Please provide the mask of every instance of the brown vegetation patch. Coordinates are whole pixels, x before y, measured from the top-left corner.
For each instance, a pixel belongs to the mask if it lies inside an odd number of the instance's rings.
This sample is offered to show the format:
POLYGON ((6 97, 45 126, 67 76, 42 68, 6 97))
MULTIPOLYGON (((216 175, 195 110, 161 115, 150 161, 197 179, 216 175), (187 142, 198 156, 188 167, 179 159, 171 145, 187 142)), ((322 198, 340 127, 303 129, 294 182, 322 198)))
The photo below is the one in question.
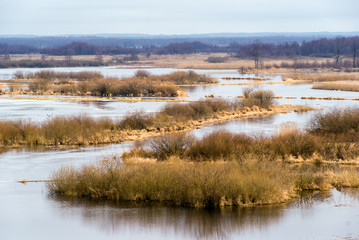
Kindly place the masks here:
POLYGON ((273 106, 268 109, 261 109, 257 106, 247 107, 239 107, 238 103, 227 101, 220 99, 207 99, 199 102, 193 102, 186 104, 175 103, 174 105, 166 105, 158 114, 147 114, 139 112, 135 113, 130 113, 119 121, 114 121, 107 118, 95 119, 87 116, 57 117, 48 120, 42 123, 37 123, 22 121, 0 121, 0 145, 5 148, 14 147, 25 145, 37 145, 52 146, 60 145, 65 146, 116 143, 124 141, 133 141, 162 135, 166 133, 179 132, 183 132, 202 127, 203 125, 216 123, 249 117, 264 116, 273 114, 293 111, 300 107, 291 105, 273 106))
POLYGON ((26 78, 28 89, 17 89, 11 88, 9 93, 16 94, 27 94, 52 95, 56 94, 76 96, 105 96, 110 97, 114 96, 131 97, 171 97, 186 96, 184 88, 179 87, 178 85, 207 84, 217 83, 218 81, 205 75, 195 73, 194 71, 182 72, 176 72, 169 74, 158 76, 153 76, 144 70, 140 70, 136 72, 134 77, 122 79, 114 78, 106 78, 98 72, 59 73, 45 70, 35 73, 24 74, 20 73, 15 74, 18 79, 26 78))
POLYGON ((247 206, 282 203, 300 195, 305 190, 328 190, 334 187, 359 187, 358 174, 355 170, 336 168, 321 168, 311 164, 305 164, 301 166, 285 165, 273 162, 263 161, 248 161, 244 163, 230 162, 200 162, 190 163, 177 159, 167 162, 134 161, 124 163, 116 158, 105 160, 97 164, 87 166, 77 169, 70 167, 63 167, 52 175, 52 181, 47 183, 47 187, 53 194, 94 199, 102 199, 144 202, 161 202, 176 206, 215 208, 227 206, 247 206))
POLYGON ((286 75, 284 78, 284 81, 289 81, 293 80, 298 81, 322 82, 345 81, 355 81, 359 80, 359 73, 357 72, 330 72, 326 73, 299 73, 286 75))
POLYGON ((314 83, 312 88, 315 89, 336 90, 345 91, 352 91, 359 92, 359 80, 358 82, 354 81, 334 81, 332 82, 324 82, 314 83))

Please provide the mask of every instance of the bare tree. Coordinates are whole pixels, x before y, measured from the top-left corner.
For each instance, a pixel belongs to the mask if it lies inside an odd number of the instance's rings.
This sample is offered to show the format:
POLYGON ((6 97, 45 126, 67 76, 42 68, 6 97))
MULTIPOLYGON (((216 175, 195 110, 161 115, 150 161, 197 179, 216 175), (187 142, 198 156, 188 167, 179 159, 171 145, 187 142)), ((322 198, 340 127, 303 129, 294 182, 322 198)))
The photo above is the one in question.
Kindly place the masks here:
POLYGON ((250 54, 253 58, 255 65, 255 69, 258 70, 259 68, 260 53, 260 49, 261 45, 260 46, 259 40, 255 40, 255 41, 252 45, 250 50, 250 54))
POLYGON ((343 57, 342 56, 343 53, 345 48, 345 38, 343 37, 337 37, 335 40, 335 50, 334 54, 335 66, 338 67, 340 62, 341 62, 343 57))
POLYGON ((47 56, 43 54, 41 56, 41 60, 44 61, 46 60, 47 56))
POLYGON ((66 55, 65 57, 65 61, 69 62, 72 61, 72 56, 70 55, 66 55))
POLYGON ((103 62, 103 57, 100 53, 96 55, 96 60, 99 62, 103 62))
POLYGON ((7 53, 5 53, 3 57, 3 58, 5 61, 9 61, 11 58, 9 54, 7 53))
POLYGON ((359 45, 357 40, 355 37, 352 42, 351 46, 353 53, 353 68, 357 67, 356 66, 356 54, 358 50, 359 45))

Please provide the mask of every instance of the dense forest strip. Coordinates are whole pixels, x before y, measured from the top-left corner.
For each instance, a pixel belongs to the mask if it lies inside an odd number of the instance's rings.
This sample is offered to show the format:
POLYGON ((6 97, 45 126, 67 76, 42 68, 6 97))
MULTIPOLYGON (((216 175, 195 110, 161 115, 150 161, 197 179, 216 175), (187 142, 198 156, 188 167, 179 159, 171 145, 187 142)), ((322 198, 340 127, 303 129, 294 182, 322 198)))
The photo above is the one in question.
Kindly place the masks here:
POLYGON ((300 43, 295 41, 284 43, 264 43, 256 42, 249 44, 240 44, 233 42, 229 44, 223 45, 206 44, 199 41, 171 43, 165 46, 151 46, 133 47, 111 46, 106 46, 99 44, 91 44, 84 42, 72 42, 61 46, 45 47, 35 47, 24 45, 20 45, 0 44, 0 54, 32 54, 36 53, 40 54, 49 55, 67 56, 76 55, 100 55, 109 54, 113 55, 124 54, 132 55, 141 54, 181 54, 204 53, 234 53, 241 57, 252 57, 255 51, 262 57, 295 56, 306 56, 329 57, 335 56, 338 51, 343 55, 351 56, 353 52, 353 46, 358 43, 359 37, 352 37, 322 38, 310 41, 304 41, 300 43))

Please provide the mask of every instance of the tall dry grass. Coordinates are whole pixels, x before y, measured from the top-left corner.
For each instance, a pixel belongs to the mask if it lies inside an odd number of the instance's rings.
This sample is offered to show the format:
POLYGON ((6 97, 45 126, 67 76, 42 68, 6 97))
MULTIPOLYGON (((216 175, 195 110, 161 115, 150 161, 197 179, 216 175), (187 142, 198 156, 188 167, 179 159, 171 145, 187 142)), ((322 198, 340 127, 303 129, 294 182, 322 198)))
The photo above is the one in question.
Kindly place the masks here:
POLYGON ((324 135, 327 134, 346 135, 351 136, 359 135, 359 108, 348 108, 344 109, 334 109, 325 113, 321 112, 316 113, 310 122, 309 129, 311 132, 324 135))
POLYGON ((96 199, 109 199, 133 201, 149 201, 164 202, 178 206, 201 207, 217 207, 229 205, 234 206, 277 203, 288 200, 293 190, 292 182, 290 174, 282 172, 280 167, 255 165, 241 166, 235 163, 194 163, 174 162, 131 164, 122 164, 117 160, 111 160, 90 166, 86 166, 80 169, 68 168, 63 168, 53 174, 52 181, 48 185, 50 192, 62 195, 85 197, 96 199))
POLYGON ((332 82, 322 82, 314 83, 312 88, 315 89, 334 90, 346 91, 350 91, 359 92, 359 82, 351 81, 334 81, 332 82))
POLYGON ((355 81, 359 80, 359 73, 357 72, 330 72, 326 73, 298 73, 286 75, 284 79, 303 80, 314 82, 323 82, 344 81, 355 81))
POLYGON ((28 83, 28 91, 39 94, 49 94, 53 93, 71 95, 113 96, 136 97, 176 97, 184 94, 185 90, 177 85, 205 84, 216 83, 219 81, 205 75, 195 73, 194 71, 182 72, 175 72, 171 74, 161 75, 151 75, 149 72, 142 70, 137 71, 134 77, 121 79, 104 77, 101 73, 88 71, 80 72, 57 72, 49 70, 44 70, 34 73, 30 73, 26 74, 22 72, 16 72, 15 77, 19 79, 27 78, 31 80, 28 83))
MULTIPOLYGON (((85 115, 79 115, 77 116, 61 116, 52 118, 40 123, 36 123, 28 121, 4 121, 0 122, 0 146, 5 147, 10 147, 18 145, 82 145, 92 143, 92 144, 107 143, 111 143, 110 136, 112 136, 111 130, 119 129, 118 124, 107 118, 95 119, 85 115)), ((112 141, 116 141, 113 138, 112 141)))
POLYGON ((249 158, 261 160, 259 159, 292 161, 293 159, 302 160, 310 159, 319 163, 324 160, 332 162, 342 160, 348 161, 356 159, 359 155, 359 149, 357 127, 357 122, 359 118, 353 115, 342 117, 341 116, 349 113, 341 113, 331 112, 324 116, 318 114, 311 122, 312 126, 308 131, 299 129, 295 126, 289 124, 282 127, 280 132, 271 137, 256 137, 239 134, 235 134, 225 131, 217 131, 207 135, 200 139, 193 139, 193 137, 186 135, 170 136, 166 138, 157 138, 152 141, 152 145, 146 145, 132 151, 123 157, 130 158, 134 156, 139 157, 150 157, 164 160, 173 157, 178 157, 192 161, 230 161, 235 159, 237 161, 244 161, 249 158), (343 118, 346 120, 339 120, 343 118))
POLYGON ((261 108, 268 108, 274 105, 274 94, 272 91, 268 90, 255 90, 251 88, 246 88, 243 90, 244 100, 243 98, 240 102, 241 106, 248 107, 257 106, 261 108))
POLYGON ((339 168, 320 168, 313 165, 305 164, 301 166, 285 165, 276 162, 260 161, 249 161, 240 164, 236 162, 196 162, 188 163, 178 159, 168 162, 148 163, 144 162, 138 163, 122 162, 114 157, 93 165, 85 166, 79 169, 64 167, 53 173, 51 182, 46 185, 52 194, 81 197, 93 199, 103 199, 144 202, 161 202, 176 206, 199 207, 213 208, 227 206, 245 206, 280 203, 285 202, 307 190, 328 190, 334 187, 358 187, 358 172, 339 168))

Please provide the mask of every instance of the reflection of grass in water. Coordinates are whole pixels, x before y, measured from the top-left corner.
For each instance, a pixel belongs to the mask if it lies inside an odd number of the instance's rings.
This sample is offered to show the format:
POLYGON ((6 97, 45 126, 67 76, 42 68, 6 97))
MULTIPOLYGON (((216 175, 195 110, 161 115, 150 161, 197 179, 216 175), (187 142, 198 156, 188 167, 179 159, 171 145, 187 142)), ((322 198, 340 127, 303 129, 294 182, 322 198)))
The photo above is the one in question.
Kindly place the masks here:
POLYGON ((283 205, 236 208, 229 207, 221 209, 210 210, 186 208, 174 208, 161 204, 153 203, 120 202, 97 200, 99 201, 50 195, 51 200, 58 202, 61 207, 61 212, 65 217, 74 218, 74 208, 77 213, 81 213, 82 219, 85 224, 110 234, 125 234, 129 232, 133 234, 137 230, 142 234, 148 231, 154 236, 170 238, 173 234, 178 237, 189 239, 227 239, 247 231, 256 231, 268 228, 272 225, 276 225, 283 218, 287 216, 288 212, 282 210, 296 208, 304 208, 309 210, 319 204, 334 201, 338 198, 346 202, 350 205, 353 201, 358 201, 358 191, 352 190, 348 190, 335 193, 336 197, 329 192, 306 192, 298 199, 293 201, 287 205, 283 205))
POLYGON ((131 232, 138 230, 142 233, 146 233, 146 230, 151 231, 151 235, 156 235, 153 229, 158 229, 158 235, 170 238, 171 234, 188 239, 226 239, 235 234, 251 229, 261 229, 266 227, 279 221, 283 213, 282 210, 284 206, 280 205, 276 206, 269 206, 238 208, 227 208, 212 210, 185 208, 173 208, 162 204, 150 203, 121 202, 105 201, 90 201, 83 199, 51 196, 50 198, 60 202, 63 209, 62 213, 69 217, 73 217, 73 208, 77 209, 81 209, 82 218, 85 223, 109 233, 122 233, 131 232))

